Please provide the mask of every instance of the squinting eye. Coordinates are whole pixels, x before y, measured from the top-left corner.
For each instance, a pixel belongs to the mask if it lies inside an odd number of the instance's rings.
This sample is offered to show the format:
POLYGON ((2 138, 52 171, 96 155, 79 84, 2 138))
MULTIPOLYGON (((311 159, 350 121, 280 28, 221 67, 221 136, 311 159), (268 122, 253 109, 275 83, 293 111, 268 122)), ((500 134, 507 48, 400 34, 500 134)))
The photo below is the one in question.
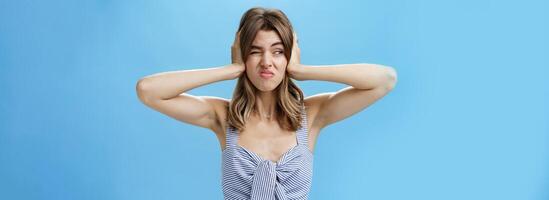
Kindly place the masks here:
POLYGON ((260 52, 258 52, 252 52, 249 54, 256 54, 260 52))
POLYGON ((282 51, 275 51, 275 54, 282 54, 284 52, 282 51))

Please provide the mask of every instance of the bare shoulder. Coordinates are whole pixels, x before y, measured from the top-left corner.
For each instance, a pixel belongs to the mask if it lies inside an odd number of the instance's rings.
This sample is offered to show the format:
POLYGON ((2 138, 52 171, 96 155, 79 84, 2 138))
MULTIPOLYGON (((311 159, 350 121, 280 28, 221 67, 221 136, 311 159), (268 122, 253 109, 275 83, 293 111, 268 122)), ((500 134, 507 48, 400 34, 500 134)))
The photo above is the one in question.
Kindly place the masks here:
MULTIPOLYGON (((222 97, 207 96, 203 96, 204 99, 212 105, 215 111, 217 118, 217 123, 212 129, 217 134, 224 133, 227 125, 227 116, 228 108, 230 103, 230 99, 220 98, 222 97)), ((319 112, 321 105, 333 93, 322 93, 314 95, 305 98, 304 102, 306 109, 307 118, 309 123, 309 128, 314 126, 315 124, 316 117, 319 112)))

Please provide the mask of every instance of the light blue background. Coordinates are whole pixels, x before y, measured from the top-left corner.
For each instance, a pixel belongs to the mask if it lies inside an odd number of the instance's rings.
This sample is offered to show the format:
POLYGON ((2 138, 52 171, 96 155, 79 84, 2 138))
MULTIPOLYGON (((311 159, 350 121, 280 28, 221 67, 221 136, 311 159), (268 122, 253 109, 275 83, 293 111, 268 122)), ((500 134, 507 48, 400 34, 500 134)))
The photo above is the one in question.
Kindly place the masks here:
MULTIPOLYGON (((153 199, 222 199, 220 179, 220 147, 215 135, 208 130, 176 121, 141 104, 135 94, 135 83, 141 77, 158 72, 219 66, 230 62, 229 49, 240 18, 244 11, 255 5, 280 8, 288 15, 299 35, 303 64, 331 64, 364 62, 385 64, 397 69, 399 82, 390 94, 362 112, 324 129, 317 143, 311 199, 448 200, 512 200, 549 200, 549 88, 549 3, 545 1, 491 1, 487 0, 447 1, 244 1, 15 1, 0 2, 0 199, 53 199, 57 200, 118 199, 146 200, 153 199)), ((190 94, 219 96, 230 99, 235 83, 232 79, 192 90, 190 94)), ((307 96, 340 89, 345 85, 316 81, 298 82, 307 96)))

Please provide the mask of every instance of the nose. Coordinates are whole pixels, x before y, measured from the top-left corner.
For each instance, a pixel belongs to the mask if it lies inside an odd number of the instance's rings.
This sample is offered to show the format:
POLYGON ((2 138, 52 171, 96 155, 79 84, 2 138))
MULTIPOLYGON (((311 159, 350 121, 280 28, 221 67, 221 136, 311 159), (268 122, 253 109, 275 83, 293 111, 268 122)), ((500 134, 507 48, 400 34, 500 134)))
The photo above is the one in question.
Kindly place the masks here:
POLYGON ((272 56, 268 53, 267 53, 263 54, 263 55, 260 63, 261 67, 266 68, 272 67, 273 65, 273 61, 272 56))

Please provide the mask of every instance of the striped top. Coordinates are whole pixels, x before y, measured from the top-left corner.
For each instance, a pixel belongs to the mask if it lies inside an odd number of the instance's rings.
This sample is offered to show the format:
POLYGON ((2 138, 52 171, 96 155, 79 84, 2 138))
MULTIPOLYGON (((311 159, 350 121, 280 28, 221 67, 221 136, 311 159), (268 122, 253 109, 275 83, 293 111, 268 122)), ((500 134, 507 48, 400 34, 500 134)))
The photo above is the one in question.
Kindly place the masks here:
POLYGON ((303 119, 300 128, 296 131, 297 145, 293 147, 281 156, 281 157, 276 163, 268 159, 264 159, 257 154, 237 144, 238 138, 238 130, 230 126, 227 127, 226 146, 222 154, 222 188, 225 200, 231 200, 241 199, 262 200, 306 200, 310 189, 313 172, 313 155, 308 146, 308 134, 306 112, 304 104, 302 107, 302 115, 303 119))

